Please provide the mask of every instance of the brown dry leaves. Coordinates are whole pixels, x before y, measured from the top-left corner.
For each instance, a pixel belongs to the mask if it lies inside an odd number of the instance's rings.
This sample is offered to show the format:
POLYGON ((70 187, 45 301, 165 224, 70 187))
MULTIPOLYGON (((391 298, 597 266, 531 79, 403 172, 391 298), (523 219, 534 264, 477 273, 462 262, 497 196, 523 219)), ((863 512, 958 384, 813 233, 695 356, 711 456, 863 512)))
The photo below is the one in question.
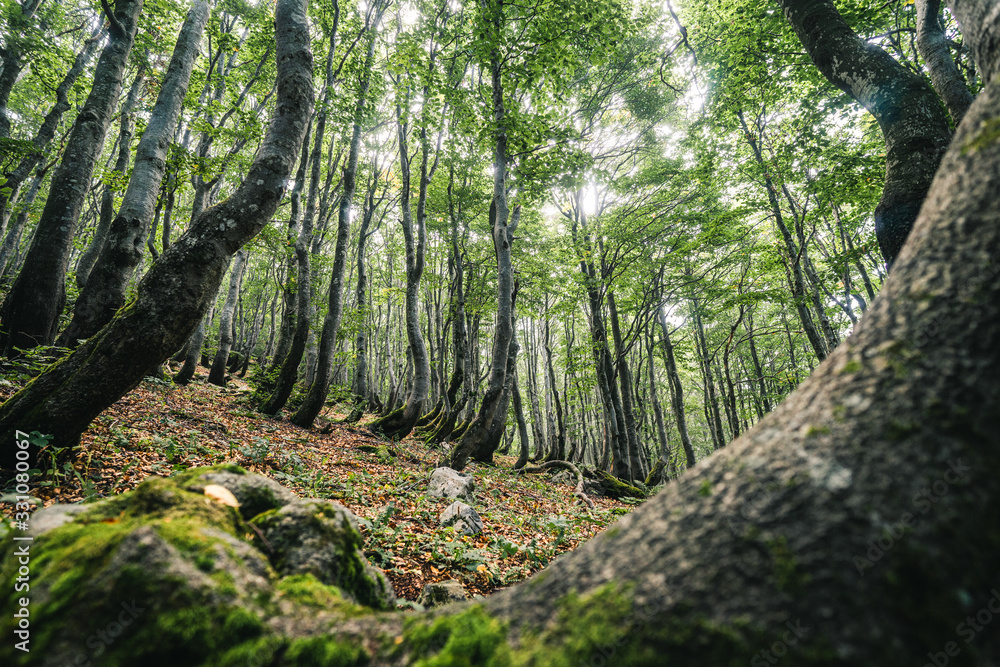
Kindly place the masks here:
POLYGON ((595 497, 596 508, 588 512, 573 496, 571 486, 549 483, 546 475, 517 475, 511 472, 513 457, 497 456, 497 466, 471 465, 467 470, 476 480, 476 498, 471 503, 484 519, 484 532, 473 537, 460 536, 438 525, 438 516, 451 501, 423 496, 428 477, 442 453, 412 438, 389 444, 363 429, 334 424, 329 434, 310 431, 256 413, 249 404, 250 386, 234 378, 225 389, 205 383, 203 370, 187 388, 147 381, 106 410, 85 434, 71 470, 49 471, 33 492, 46 505, 129 491, 150 474, 166 475, 192 467, 232 462, 282 483, 300 495, 336 499, 362 518, 366 554, 391 580, 399 597, 415 601, 425 584, 450 578, 459 579, 470 593, 484 595, 532 575, 559 554, 575 548, 632 508, 628 504, 595 497))

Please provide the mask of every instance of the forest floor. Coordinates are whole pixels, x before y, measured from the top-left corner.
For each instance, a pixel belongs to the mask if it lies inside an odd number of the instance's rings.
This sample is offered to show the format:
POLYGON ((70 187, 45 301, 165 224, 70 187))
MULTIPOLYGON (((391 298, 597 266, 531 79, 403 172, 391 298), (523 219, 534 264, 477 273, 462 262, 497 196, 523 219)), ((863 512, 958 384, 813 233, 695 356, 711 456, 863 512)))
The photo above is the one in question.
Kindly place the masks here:
MULTIPOLYGON (((469 538, 439 525, 438 516, 452 500, 425 496, 429 476, 442 452, 412 437, 391 444, 363 429, 333 423, 327 435, 259 414, 250 406, 251 386, 235 377, 224 389, 205 382, 204 368, 187 387, 149 378, 101 414, 84 435, 74 462, 57 465, 44 463, 33 493, 42 505, 91 500, 129 491, 150 475, 166 476, 194 467, 230 462, 279 482, 301 496, 334 499, 360 516, 367 558, 387 574, 403 607, 418 598, 424 584, 456 578, 471 595, 486 595, 524 579, 561 554, 577 547, 639 504, 594 497, 595 508, 589 510, 574 499, 572 486, 548 481, 548 473, 522 475, 511 472, 515 457, 497 455, 494 467, 473 463, 464 471, 473 475, 476 487, 473 505, 484 521, 484 532, 469 538)), ((0 401, 5 400, 28 379, 8 376, 0 379, 0 401)), ((344 417, 329 409, 320 418, 332 420, 344 417)), ((3 503, 3 513, 9 515, 13 505, 3 503)))

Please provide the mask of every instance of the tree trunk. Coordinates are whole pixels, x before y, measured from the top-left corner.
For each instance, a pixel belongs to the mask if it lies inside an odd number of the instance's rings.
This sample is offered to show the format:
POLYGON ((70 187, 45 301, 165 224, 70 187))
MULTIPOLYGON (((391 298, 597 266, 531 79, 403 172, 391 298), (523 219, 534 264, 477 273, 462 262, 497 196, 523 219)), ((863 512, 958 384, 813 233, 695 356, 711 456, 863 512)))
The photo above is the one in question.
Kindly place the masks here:
POLYGON ((143 248, 166 167, 167 151, 176 126, 209 13, 208 3, 204 0, 195 0, 180 30, 174 50, 147 125, 137 147, 134 167, 121 205, 111 224, 107 238, 75 304, 74 317, 63 336, 64 344, 73 345, 76 340, 89 338, 104 326, 125 303, 127 286, 143 256, 143 248))
MULTIPOLYGON (((293 333, 289 341, 287 353, 282 357, 279 371, 270 396, 258 408, 264 414, 275 415, 283 408, 291 394, 298 376, 298 370, 308 339, 310 317, 311 275, 310 248, 312 232, 311 220, 302 216, 301 195, 306 178, 306 173, 310 158, 309 128, 303 142, 302 153, 291 198, 290 227, 298 228, 294 249, 296 264, 295 294, 293 302, 296 307, 291 317, 283 319, 282 326, 290 323, 293 333)), ((321 145, 323 132, 317 123, 316 139, 321 145)), ((319 159, 318 152, 313 150, 313 158, 319 159)), ((318 171, 314 162, 314 176, 318 171)))
POLYGON ((219 326, 219 344, 208 378, 208 382, 220 386, 225 386, 225 375, 233 340, 234 313, 239 295, 243 273, 246 265, 245 253, 242 249, 236 252, 232 265, 229 288, 226 300, 220 315, 219 326))
MULTIPOLYGON (((112 172, 115 176, 113 180, 125 178, 130 163, 135 121, 134 109, 145 77, 145 63, 142 63, 137 72, 125 100, 119 110, 118 154, 112 172)), ((103 190, 97 227, 89 245, 81 255, 76 265, 76 283, 78 287, 83 288, 107 238, 114 215, 114 201, 117 188, 111 183, 106 183, 103 190)))
POLYGON ((7 357, 17 350, 53 344, 65 299, 65 277, 72 240, 95 165, 101 151, 107 129, 118 100, 123 74, 133 43, 142 0, 117 0, 114 17, 107 17, 112 24, 110 41, 103 51, 95 70, 93 87, 73 127, 60 164, 53 177, 48 197, 20 272, 0 309, 0 351, 7 357))
POLYGON ((671 341, 665 314, 661 308, 658 314, 657 319, 663 338, 663 355, 668 377, 668 385, 670 389, 671 403, 680 439, 685 454, 687 469, 694 468, 696 461, 693 446, 687 429, 686 416, 682 387, 677 369, 673 345, 671 341))
MULTIPOLYGON (((515 207, 512 217, 508 206, 507 173, 509 156, 506 112, 502 77, 504 61, 499 44, 493 43, 491 50, 490 61, 494 143, 494 184, 489 216, 498 271, 497 311, 489 383, 475 419, 452 452, 451 467, 457 470, 463 469, 472 453, 480 449, 481 444, 488 436, 492 422, 496 416, 506 382, 507 358, 513 331, 514 280, 511 258, 511 246, 521 207, 515 207)), ((498 36, 503 20, 503 0, 496 0, 492 9, 492 25, 498 36)))
POLYGON ((101 411, 137 385, 146 374, 182 346, 207 311, 232 255, 265 226, 278 206, 300 146, 312 108, 312 68, 305 0, 278 0, 275 11, 278 104, 267 133, 242 185, 225 201, 201 213, 181 238, 166 251, 140 282, 136 300, 117 315, 105 328, 0 406, 1 462, 13 461, 15 428, 29 433, 34 430, 53 435, 52 443, 59 447, 74 447, 84 429, 101 411))
POLYGON ((374 59, 377 29, 387 5, 379 3, 372 15, 372 21, 369 27, 368 46, 358 98, 355 105, 352 135, 347 163, 343 176, 343 191, 339 205, 338 226, 331 278, 328 290, 328 311, 324 320, 319 344, 317 368, 314 379, 300 407, 290 419, 293 423, 304 428, 310 428, 322 408, 331 382, 336 340, 342 316, 344 272, 349 241, 350 222, 352 202, 356 189, 356 176, 362 126, 374 59))
POLYGON ((832 0, 777 0, 785 16, 821 73, 832 83, 851 96, 874 116, 882 131, 886 149, 886 179, 881 199, 874 213, 876 235, 884 260, 891 266, 903 245, 951 137, 947 116, 937 96, 924 79, 906 69, 883 50, 859 38, 840 15, 832 0))
POLYGON ((16 201, 20 186, 43 159, 45 150, 51 142, 59 126, 63 113, 72 107, 69 101, 69 94, 76 82, 83 73, 104 35, 103 28, 94 29, 90 39, 85 42, 81 51, 76 57, 73 64, 56 89, 56 102, 45 117, 41 125, 32 140, 34 150, 23 157, 14 170, 5 175, 6 181, 0 191, 0 229, 4 229, 10 217, 12 205, 16 201))
POLYGON ((946 35, 940 21, 941 9, 941 0, 916 0, 916 46, 926 65, 934 89, 945 103, 955 126, 959 124, 973 101, 973 97, 951 55, 946 35))

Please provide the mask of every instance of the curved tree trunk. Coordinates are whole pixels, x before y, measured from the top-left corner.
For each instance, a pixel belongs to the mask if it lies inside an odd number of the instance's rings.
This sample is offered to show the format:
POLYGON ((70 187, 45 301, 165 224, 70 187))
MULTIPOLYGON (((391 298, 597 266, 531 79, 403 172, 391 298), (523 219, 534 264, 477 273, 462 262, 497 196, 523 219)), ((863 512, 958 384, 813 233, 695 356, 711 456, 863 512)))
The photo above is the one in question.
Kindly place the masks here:
POLYGON ((106 132, 117 104, 127 60, 133 44, 143 0, 117 0, 114 17, 107 17, 112 24, 110 41, 103 51, 95 70, 93 87, 72 129, 62 160, 53 177, 48 197, 22 268, 0 310, 0 351, 6 356, 13 354, 16 348, 25 349, 54 343, 59 318, 65 301, 65 277, 72 240, 97 159, 102 149, 106 132))
POLYGON ((85 282, 75 305, 73 319, 61 338, 69 344, 90 337, 103 327, 125 303, 127 286, 142 258, 144 245, 166 168, 167 151, 174 133, 209 13, 208 3, 204 0, 195 0, 180 30, 174 50, 147 125, 137 147, 134 167, 118 213, 112 220, 106 241, 98 248, 99 254, 85 282))
POLYGON ((891 266, 903 245, 951 137, 947 117, 934 90, 920 77, 908 71, 883 50, 860 39, 840 15, 832 0, 777 0, 784 14, 822 74, 832 83, 851 96, 873 115, 881 128, 886 148, 886 179, 881 199, 875 211, 875 231, 884 260, 891 266))
POLYGON ((279 0, 274 14, 277 39, 277 104, 267 133, 242 185, 225 201, 201 213, 185 233, 164 253, 140 282, 136 300, 116 315, 111 323, 0 406, 0 434, 6 438, 0 445, 0 462, 14 461, 15 429, 51 434, 56 447, 74 447, 84 429, 102 410, 137 385, 146 374, 182 346, 210 306, 232 255, 265 226, 278 206, 305 133, 313 102, 312 68, 305 0, 279 0))

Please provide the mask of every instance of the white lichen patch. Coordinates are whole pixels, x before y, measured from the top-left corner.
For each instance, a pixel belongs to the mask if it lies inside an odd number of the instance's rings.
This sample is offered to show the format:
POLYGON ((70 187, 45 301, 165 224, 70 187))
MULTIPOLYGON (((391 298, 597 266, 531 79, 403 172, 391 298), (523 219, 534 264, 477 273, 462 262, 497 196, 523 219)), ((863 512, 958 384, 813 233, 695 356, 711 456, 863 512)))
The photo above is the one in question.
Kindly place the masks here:
POLYGON ((812 454, 800 448, 799 452, 806 463, 809 476, 812 481, 832 492, 842 491, 851 485, 853 478, 852 471, 831 459, 820 457, 812 454))

